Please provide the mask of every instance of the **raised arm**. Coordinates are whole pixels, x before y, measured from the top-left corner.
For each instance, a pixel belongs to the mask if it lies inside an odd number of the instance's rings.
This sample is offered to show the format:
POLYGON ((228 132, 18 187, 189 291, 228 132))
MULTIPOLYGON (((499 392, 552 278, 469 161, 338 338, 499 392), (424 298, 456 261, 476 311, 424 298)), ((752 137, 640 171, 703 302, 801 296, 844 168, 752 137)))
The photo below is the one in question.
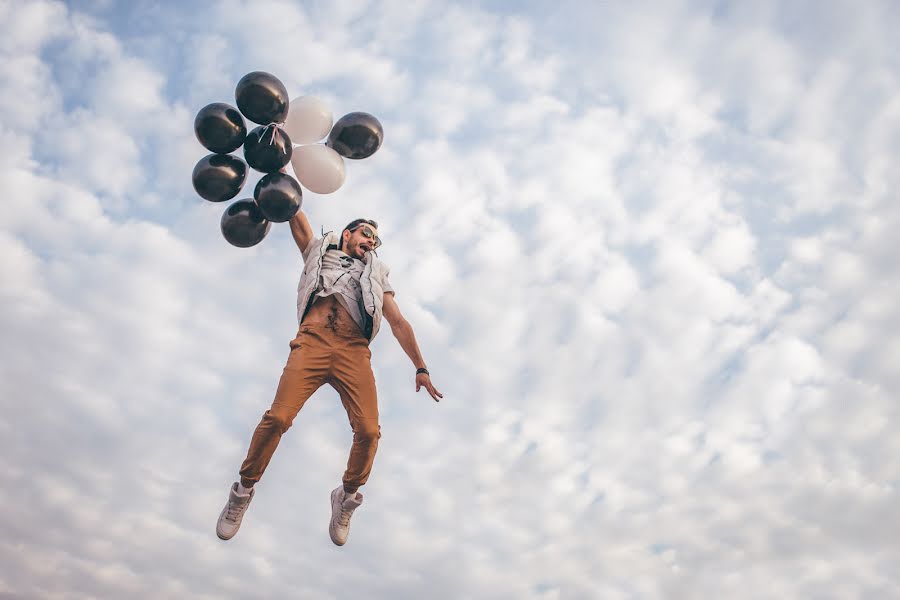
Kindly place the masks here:
POLYGON ((436 402, 443 396, 433 385, 417 343, 412 326, 402 315, 392 293, 385 293, 383 297, 383 315, 390 325, 393 334, 404 351, 410 358, 417 370, 424 369, 425 372, 416 374, 416 389, 417 393, 423 385, 436 402))
POLYGON ((290 227, 292 235, 299 249, 303 252, 307 247, 314 236, 313 230, 305 214, 302 210, 298 210, 294 216, 290 221, 290 227))

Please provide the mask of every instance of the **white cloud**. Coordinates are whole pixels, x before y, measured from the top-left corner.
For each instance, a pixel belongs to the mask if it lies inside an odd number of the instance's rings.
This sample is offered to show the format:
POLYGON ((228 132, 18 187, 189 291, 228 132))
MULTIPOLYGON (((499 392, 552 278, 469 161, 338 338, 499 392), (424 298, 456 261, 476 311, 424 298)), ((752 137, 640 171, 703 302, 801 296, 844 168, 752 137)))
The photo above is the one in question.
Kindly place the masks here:
POLYGON ((46 117, 59 109, 60 101, 60 94, 53 82, 48 67, 35 56, 14 56, 4 58, 0 66, 0 77, 4 83, 1 98, 0 111, 3 115, 3 122, 8 127, 31 130, 45 122, 46 117))
POLYGON ((162 91, 164 79, 156 70, 142 61, 129 57, 124 57, 98 73, 93 84, 93 96, 90 104, 100 114, 111 118, 124 119, 158 111, 163 104, 162 91))
POLYGON ((900 385, 897 268, 892 237, 900 218, 896 205, 897 83, 886 40, 897 15, 886 4, 857 11, 836 5, 812 14, 774 4, 706 9, 685 3, 607 7, 521 7, 515 15, 429 2, 320 5, 231 2, 201 14, 165 4, 140 27, 127 6, 18 3, 0 5, 8 86, 2 91, 3 127, 0 318, 7 342, 0 350, 0 454, 13 496, 2 519, 0 594, 25 596, 238 597, 251 580, 259 593, 329 598, 359 587, 383 598, 752 597, 760 588, 777 597, 897 595, 893 515, 898 477, 895 392, 900 385), (381 251, 444 401, 415 395, 411 365, 386 326, 373 346, 384 437, 349 544, 338 551, 326 540, 327 492, 338 482, 350 440, 346 417, 331 389, 316 394, 284 438, 237 539, 222 545, 211 530, 257 420, 272 396, 294 329, 294 296, 300 258, 284 225, 250 251, 229 247, 217 229, 223 206, 201 201, 190 188, 190 169, 205 152, 192 137, 192 116, 205 103, 229 99, 239 75, 260 68, 279 75, 293 95, 315 90, 341 111, 369 110, 386 124, 386 146, 366 161, 348 161, 348 182, 335 195, 304 195, 314 228, 333 229, 362 214, 378 219, 387 242, 381 251))
POLYGON ((98 192, 121 196, 143 185, 144 173, 138 141, 116 121, 98 114, 79 112, 68 115, 67 122, 54 129, 52 136, 53 144, 44 150, 50 159, 59 165, 60 177, 71 182, 79 182, 98 192))
POLYGON ((4 37, 0 47, 6 53, 32 53, 41 49, 48 41, 61 34, 65 26, 66 8, 62 3, 56 2, 39 1, 26 3, 18 2, 4 2, 0 9, 0 18, 7 26, 7 33, 4 37))

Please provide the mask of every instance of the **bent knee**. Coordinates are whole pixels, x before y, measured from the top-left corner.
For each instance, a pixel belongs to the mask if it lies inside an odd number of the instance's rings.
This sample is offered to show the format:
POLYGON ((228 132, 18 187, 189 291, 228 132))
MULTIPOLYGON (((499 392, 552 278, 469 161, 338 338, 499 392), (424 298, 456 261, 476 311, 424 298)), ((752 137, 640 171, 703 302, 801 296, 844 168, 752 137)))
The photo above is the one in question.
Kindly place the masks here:
POLYGON ((362 420, 356 423, 354 427, 354 438, 361 442, 376 442, 381 436, 380 429, 380 425, 377 420, 372 419, 370 420, 362 420))
POLYGON ((291 427, 293 419, 292 415, 283 414, 269 410, 264 414, 263 421, 265 422, 271 427, 278 430, 283 434, 285 432, 291 427))

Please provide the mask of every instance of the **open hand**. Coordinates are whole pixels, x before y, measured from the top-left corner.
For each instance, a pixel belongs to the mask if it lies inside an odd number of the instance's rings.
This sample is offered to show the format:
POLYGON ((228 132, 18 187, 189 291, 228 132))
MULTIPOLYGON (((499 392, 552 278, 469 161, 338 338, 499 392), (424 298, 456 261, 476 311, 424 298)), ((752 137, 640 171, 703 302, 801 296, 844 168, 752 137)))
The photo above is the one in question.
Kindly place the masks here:
POLYGON ((443 395, 435 388, 431 382, 429 374, 423 373, 416 374, 416 392, 419 392, 422 387, 425 387, 435 401, 439 402, 443 395))

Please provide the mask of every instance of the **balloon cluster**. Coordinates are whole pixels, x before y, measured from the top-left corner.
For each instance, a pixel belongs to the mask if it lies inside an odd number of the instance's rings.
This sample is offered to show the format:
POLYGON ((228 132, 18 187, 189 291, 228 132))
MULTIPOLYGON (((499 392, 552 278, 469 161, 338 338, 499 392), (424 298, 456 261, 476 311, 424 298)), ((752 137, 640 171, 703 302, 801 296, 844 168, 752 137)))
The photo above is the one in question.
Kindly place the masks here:
POLYGON ((272 222, 286 222, 296 214, 302 203, 302 186, 315 193, 328 194, 340 188, 346 178, 343 158, 358 159, 367 158, 378 150, 383 140, 383 128, 375 116, 362 112, 349 113, 334 123, 331 111, 319 98, 304 95, 289 101, 286 87, 270 73, 256 71, 241 77, 234 92, 237 108, 221 102, 209 104, 199 111, 194 122, 195 134, 200 143, 213 153, 200 159, 193 170, 192 179, 194 188, 201 197, 212 202, 223 202, 234 198, 244 186, 250 167, 265 174, 256 185, 252 198, 238 200, 228 207, 221 219, 221 230, 227 242, 239 247, 250 247, 260 242, 267 234, 272 222), (299 182, 283 171, 290 162, 299 182), (244 118, 259 125, 248 133, 244 118), (243 146, 244 160, 231 154, 243 146))

